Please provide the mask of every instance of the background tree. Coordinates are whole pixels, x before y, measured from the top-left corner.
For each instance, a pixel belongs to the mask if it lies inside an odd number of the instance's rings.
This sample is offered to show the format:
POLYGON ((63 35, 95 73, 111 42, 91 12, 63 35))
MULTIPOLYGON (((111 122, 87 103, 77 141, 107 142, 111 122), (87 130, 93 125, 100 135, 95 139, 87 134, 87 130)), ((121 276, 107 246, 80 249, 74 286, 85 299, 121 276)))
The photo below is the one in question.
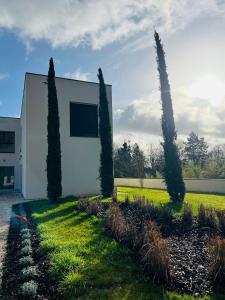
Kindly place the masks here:
POLYGON ((114 159, 114 171, 115 177, 120 178, 126 177, 124 178, 132 177, 132 169, 131 165, 132 155, 132 151, 131 147, 130 142, 125 142, 125 140, 123 144, 121 147, 117 148, 115 146, 114 159))
POLYGON ((155 32, 154 36, 156 44, 157 57, 157 61, 159 74, 161 94, 162 110, 162 129, 164 141, 163 143, 165 162, 164 175, 165 181, 170 198, 174 201, 183 201, 185 194, 185 187, 184 182, 182 176, 182 169, 177 147, 176 142, 177 135, 176 134, 173 113, 172 101, 170 91, 170 87, 166 67, 165 57, 163 47, 161 41, 157 32, 155 32))
POLYGON ((154 178, 161 177, 162 174, 163 176, 163 172, 165 167, 165 163, 163 150, 161 146, 157 147, 153 147, 151 144, 150 146, 148 158, 149 167, 147 171, 147 172, 150 176, 154 178))
POLYGON ((47 81, 48 89, 48 106, 47 129, 47 140, 48 144, 47 165, 47 192, 49 200, 56 200, 60 197, 62 193, 61 177, 61 156, 60 133, 59 129, 60 125, 59 118, 58 105, 57 92, 55 82, 55 75, 53 59, 51 57, 49 63, 49 68, 47 81))
POLYGON ((131 162, 132 166, 132 174, 134 178, 138 178, 143 179, 145 176, 145 165, 146 161, 144 153, 140 148, 138 144, 136 142, 133 147, 132 154, 132 158, 131 162))
POLYGON ((184 141, 185 149, 184 147, 184 152, 186 159, 193 162, 195 165, 199 165, 203 166, 205 164, 204 163, 208 157, 208 145, 206 141, 205 143, 204 137, 198 137, 197 133, 191 132, 185 143, 184 141))
POLYGON ((99 129, 101 146, 100 163, 100 170, 101 190, 103 197, 110 197, 112 194, 114 186, 113 165, 113 159, 112 136, 110 120, 108 101, 107 96, 106 89, 102 72, 100 67, 98 71, 99 85, 99 129))

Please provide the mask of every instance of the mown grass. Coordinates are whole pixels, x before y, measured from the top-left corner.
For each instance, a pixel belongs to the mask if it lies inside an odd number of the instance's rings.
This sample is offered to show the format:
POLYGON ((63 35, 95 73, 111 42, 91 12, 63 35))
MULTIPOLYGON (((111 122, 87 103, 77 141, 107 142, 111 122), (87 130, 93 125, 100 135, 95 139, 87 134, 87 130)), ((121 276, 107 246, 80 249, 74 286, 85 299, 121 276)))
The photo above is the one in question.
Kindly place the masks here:
MULTIPOLYGON (((59 287, 63 291, 65 299, 71 300, 76 299, 115 299, 134 300, 138 299, 171 300, 192 300, 197 298, 190 296, 181 296, 175 293, 164 291, 161 287, 153 285, 148 277, 144 276, 141 270, 135 262, 129 250, 121 246, 113 239, 107 236, 105 232, 105 228, 103 219, 93 216, 89 216, 85 213, 80 213, 75 210, 76 203, 75 198, 71 197, 62 200, 57 203, 51 203, 46 200, 34 201, 29 203, 30 208, 41 238, 40 249, 41 253, 48 256, 50 263, 49 274, 59 282, 59 287)), ((204 297, 203 300, 221 300, 225 297, 217 295, 204 297)))
MULTIPOLYGON (((143 196, 155 203, 157 205, 167 205, 173 209, 176 214, 181 214, 183 209, 183 205, 176 204, 172 203, 169 199, 168 193, 163 190, 152 189, 128 187, 117 187, 118 195, 118 199, 122 201, 125 199, 126 195, 132 200, 136 196, 143 196)), ((206 207, 210 207, 221 210, 225 210, 225 195, 208 194, 196 193, 192 193, 188 192, 185 197, 185 201, 189 203, 192 207, 193 213, 196 216, 198 212, 198 209, 201 203, 206 207)))

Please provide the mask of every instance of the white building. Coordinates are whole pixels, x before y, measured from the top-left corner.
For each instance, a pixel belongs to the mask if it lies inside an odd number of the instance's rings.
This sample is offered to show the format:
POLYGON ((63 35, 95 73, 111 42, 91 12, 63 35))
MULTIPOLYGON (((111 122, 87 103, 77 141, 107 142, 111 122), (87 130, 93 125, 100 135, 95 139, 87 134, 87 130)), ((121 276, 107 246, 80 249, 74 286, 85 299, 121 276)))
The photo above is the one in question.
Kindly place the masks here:
MULTIPOLYGON (((47 154, 47 120, 48 106, 46 76, 37 74, 26 73, 22 103, 21 118, 10 118, 0 117, 0 189, 15 189, 21 191, 25 199, 31 199, 46 198, 47 192, 46 158, 47 154)), ((56 85, 57 91, 60 122, 61 154, 62 176, 62 184, 63 196, 68 195, 94 194, 100 192, 99 172, 100 162, 100 141, 98 131, 98 116, 99 94, 99 87, 98 83, 75 80, 56 77, 56 85)), ((110 115, 112 121, 112 90, 110 85, 106 85, 110 115)))

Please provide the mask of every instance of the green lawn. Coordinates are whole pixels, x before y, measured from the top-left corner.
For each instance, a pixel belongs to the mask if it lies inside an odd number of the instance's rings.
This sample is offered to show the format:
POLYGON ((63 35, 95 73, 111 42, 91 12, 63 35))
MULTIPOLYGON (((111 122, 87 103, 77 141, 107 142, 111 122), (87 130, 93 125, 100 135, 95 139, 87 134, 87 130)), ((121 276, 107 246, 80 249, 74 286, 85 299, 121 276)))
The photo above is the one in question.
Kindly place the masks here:
MULTIPOLYGON (((141 188, 127 187, 118 187, 116 191, 121 192, 118 195, 119 200, 123 201, 127 194, 131 200, 136 196, 144 196, 156 204, 159 205, 159 204, 168 205, 178 214, 182 212, 182 207, 178 204, 173 205, 169 199, 168 192, 161 190, 141 188)), ((218 209, 225 210, 225 195, 206 194, 196 193, 192 193, 188 192, 190 193, 186 193, 185 201, 189 203, 192 207, 194 215, 197 215, 198 208, 201 203, 208 207, 212 207, 218 209)))
MULTIPOLYGON (((52 277, 58 281, 60 287, 63 291, 66 299, 70 300, 75 299, 115 299, 119 300, 124 299, 135 300, 139 299, 162 300, 192 300, 197 298, 190 296, 180 296, 176 293, 166 292, 160 287, 153 285, 147 277, 143 275, 142 271, 134 261, 129 251, 121 246, 114 240, 106 236, 104 229, 104 221, 100 218, 93 216, 89 217, 84 213, 80 213, 74 210, 76 202, 72 196, 63 200, 55 204, 46 200, 34 201, 28 204, 33 213, 41 239, 40 249, 42 253, 48 255, 50 262, 50 267, 49 271, 52 277)), ((224 296, 209 296, 202 299, 213 300, 223 300, 224 296)), ((121 190, 126 191, 122 187, 121 190)))

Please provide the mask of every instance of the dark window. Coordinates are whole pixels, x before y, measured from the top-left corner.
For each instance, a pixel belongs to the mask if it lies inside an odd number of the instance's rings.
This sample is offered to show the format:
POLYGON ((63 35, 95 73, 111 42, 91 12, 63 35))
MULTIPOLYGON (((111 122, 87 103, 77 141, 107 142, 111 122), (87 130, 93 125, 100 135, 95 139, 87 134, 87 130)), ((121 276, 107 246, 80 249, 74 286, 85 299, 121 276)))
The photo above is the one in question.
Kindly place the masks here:
POLYGON ((86 104, 74 103, 70 103, 70 136, 83 137, 98 137, 98 120, 97 105, 86 104))
POLYGON ((14 187, 14 167, 0 167, 0 189, 13 189, 14 187))
POLYGON ((0 132, 0 153, 15 153, 15 132, 1 131, 0 132))

